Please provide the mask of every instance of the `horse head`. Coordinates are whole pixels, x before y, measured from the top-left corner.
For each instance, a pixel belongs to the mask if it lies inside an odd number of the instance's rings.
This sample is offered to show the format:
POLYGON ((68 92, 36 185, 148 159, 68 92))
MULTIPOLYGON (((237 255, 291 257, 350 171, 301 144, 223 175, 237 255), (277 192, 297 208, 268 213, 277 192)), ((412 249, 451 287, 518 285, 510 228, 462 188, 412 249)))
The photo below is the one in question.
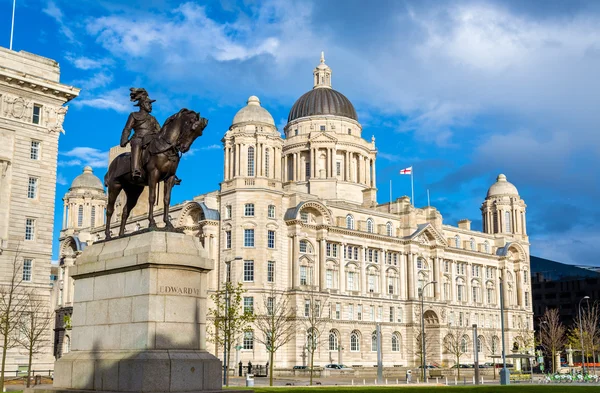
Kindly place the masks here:
POLYGON ((177 143, 178 148, 182 153, 186 153, 190 148, 192 144, 196 139, 198 137, 202 135, 203 131, 209 122, 206 118, 202 118, 199 114, 193 111, 188 111, 187 112, 182 114, 182 127, 179 139, 177 143))

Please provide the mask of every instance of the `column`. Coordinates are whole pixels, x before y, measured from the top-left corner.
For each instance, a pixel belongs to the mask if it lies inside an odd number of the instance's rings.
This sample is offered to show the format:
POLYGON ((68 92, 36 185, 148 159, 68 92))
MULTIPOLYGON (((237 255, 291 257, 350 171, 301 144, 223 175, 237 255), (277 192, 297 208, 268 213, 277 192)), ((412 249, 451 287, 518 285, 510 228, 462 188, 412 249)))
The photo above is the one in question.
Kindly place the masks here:
POLYGON ((434 299, 439 300, 441 299, 440 292, 440 283, 441 285, 440 272, 440 261, 438 257, 434 257, 432 260, 433 264, 433 278, 436 282, 436 284, 434 284, 434 299))
POLYGON ((280 179, 284 182, 287 182, 290 177, 290 175, 288 172, 288 165, 289 167, 288 160, 288 156, 290 156, 286 154, 283 158, 282 179, 280 179))
POLYGON ((407 270, 407 266, 406 259, 407 257, 405 253, 400 253, 399 258, 399 264, 398 268, 400 273, 399 274, 401 286, 400 290, 397 294, 403 299, 408 299, 408 289, 407 270))
POLYGON ((414 255, 410 252, 406 255, 407 273, 407 282, 408 286, 407 291, 407 297, 410 301, 415 299, 414 283, 414 266, 415 264, 413 259, 414 255))
POLYGON ((345 175, 344 180, 346 181, 350 181, 350 152, 346 150, 345 154, 344 171, 345 175))
POLYGON ((290 236, 291 263, 291 276, 290 281, 292 288, 298 287, 299 283, 299 269, 298 265, 299 259, 297 240, 297 235, 290 236))
POLYGON ((519 269, 515 272, 515 276, 516 296, 517 306, 521 306, 523 305, 522 296, 522 271, 523 270, 519 269))
POLYGON ((522 234, 525 235, 526 235, 526 218, 525 211, 523 211, 522 214, 523 219, 522 222, 522 234))
POLYGON ((326 241, 323 236, 319 241, 319 284, 322 291, 326 288, 326 241))
POLYGON ((344 294, 346 290, 346 286, 345 265, 346 261, 344 257, 343 258, 345 247, 346 247, 346 243, 341 243, 341 248, 338 252, 340 264, 339 265, 339 289, 341 294, 344 294))
POLYGON ((241 176, 242 175, 241 170, 241 144, 237 143, 239 144, 236 144, 236 149, 235 149, 237 157, 236 158, 237 165, 236 168, 236 174, 237 176, 241 176))
POLYGON ((364 247, 361 247, 359 252, 360 252, 361 261, 360 262, 361 275, 360 294, 364 296, 367 292, 367 288, 366 267, 366 261, 364 255, 364 247))
POLYGON ((376 188, 376 175, 375 160, 371 160, 371 165, 369 168, 369 172, 372 173, 372 188, 376 188), (372 165, 372 169, 371 171, 371 167, 372 165))
POLYGON ((229 148, 225 146, 224 151, 224 171, 223 176, 224 174, 224 180, 228 180, 228 178, 229 172, 228 174, 229 166, 229 157, 228 152, 229 148))
POLYGON ((337 149, 333 148, 332 149, 332 167, 331 176, 333 177, 337 177, 337 149))
POLYGON ((297 153, 293 153, 293 175, 291 180, 293 181, 297 181, 297 168, 298 166, 297 153))
POLYGON ((386 277, 386 256, 387 250, 383 250, 383 259, 379 259, 380 277, 380 294, 385 295, 383 294, 388 294, 387 284, 386 277))
POLYGON ((63 204, 63 219, 62 228, 64 229, 66 228, 67 216, 67 204, 65 201, 63 204))

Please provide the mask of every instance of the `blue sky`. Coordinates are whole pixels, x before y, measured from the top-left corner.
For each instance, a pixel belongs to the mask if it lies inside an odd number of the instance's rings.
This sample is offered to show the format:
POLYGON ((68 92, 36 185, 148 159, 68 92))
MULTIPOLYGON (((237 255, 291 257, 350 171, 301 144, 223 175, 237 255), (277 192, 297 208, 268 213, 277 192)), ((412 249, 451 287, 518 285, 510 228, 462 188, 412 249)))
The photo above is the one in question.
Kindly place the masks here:
MULTIPOLYGON (((145 87, 155 100, 154 113, 160 122, 183 106, 194 109, 210 120, 209 126, 179 167, 183 183, 174 192, 175 203, 218 188, 222 175, 223 160, 220 142, 233 117, 250 95, 258 95, 282 131, 290 107, 300 95, 312 88, 312 73, 322 49, 333 72, 332 85, 355 104, 366 140, 374 134, 379 151, 378 172, 379 203, 389 200, 389 180, 393 180, 393 198, 410 194, 410 177, 398 175, 398 170, 412 165, 415 169, 415 197, 418 207, 426 204, 426 189, 431 189, 431 203, 443 213, 445 223, 455 225, 459 219, 470 218, 481 229, 480 205, 498 173, 504 173, 517 187, 528 206, 528 230, 534 255, 575 264, 599 264, 600 227, 599 222, 600 114, 600 3, 595 1, 379 1, 373 4, 360 1, 222 1, 218 2, 126 1, 48 1, 18 0, 13 49, 29 51, 59 61, 62 82, 83 88, 80 96, 71 103, 60 142, 56 223, 61 224, 62 198, 72 180, 87 163, 100 178, 105 174, 107 150, 117 143, 128 112, 134 109, 128 99, 128 87, 145 87)), ((9 47, 11 0, 0 0, 0 45, 9 47)))

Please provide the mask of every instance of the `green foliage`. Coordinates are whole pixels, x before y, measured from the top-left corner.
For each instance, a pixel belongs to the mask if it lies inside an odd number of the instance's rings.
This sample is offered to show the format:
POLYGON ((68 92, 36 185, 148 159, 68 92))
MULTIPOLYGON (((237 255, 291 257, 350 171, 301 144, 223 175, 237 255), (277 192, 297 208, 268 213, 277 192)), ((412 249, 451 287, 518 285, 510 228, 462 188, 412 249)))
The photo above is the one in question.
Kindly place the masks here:
POLYGON ((557 393, 572 392, 577 393, 598 392, 598 386, 591 385, 589 386, 541 385, 517 384, 516 385, 502 386, 454 386, 431 388, 416 387, 396 386, 363 386, 351 387, 347 386, 341 387, 282 387, 268 388, 256 387, 252 389, 255 393, 285 392, 300 393, 313 393, 317 392, 326 393, 360 393, 364 392, 375 393, 385 392, 404 393, 421 393, 425 391, 439 391, 445 393, 463 393, 466 391, 480 393, 553 393, 557 393))

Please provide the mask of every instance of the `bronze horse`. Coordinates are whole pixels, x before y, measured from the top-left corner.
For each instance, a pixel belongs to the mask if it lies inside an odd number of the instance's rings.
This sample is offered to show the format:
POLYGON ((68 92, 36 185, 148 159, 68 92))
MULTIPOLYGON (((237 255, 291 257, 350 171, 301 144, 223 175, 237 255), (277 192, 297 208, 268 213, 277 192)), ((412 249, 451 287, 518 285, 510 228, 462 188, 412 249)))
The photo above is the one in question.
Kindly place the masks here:
POLYGON ((153 211, 157 183, 164 181, 164 211, 163 218, 166 229, 174 229, 169 219, 169 209, 171 192, 176 180, 175 174, 182 154, 187 152, 197 137, 201 136, 209 120, 200 117, 198 113, 182 108, 178 113, 173 115, 166 120, 160 131, 144 150, 142 157, 143 176, 140 182, 132 180, 131 165, 131 153, 122 153, 112 161, 104 178, 105 184, 108 188, 108 201, 106 213, 106 223, 105 236, 107 240, 111 238, 110 227, 111 218, 114 212, 114 204, 121 190, 125 191, 127 200, 122 212, 119 236, 124 235, 126 222, 131 211, 135 206, 145 186, 149 186, 149 210, 148 214, 149 228, 156 228, 153 211))

